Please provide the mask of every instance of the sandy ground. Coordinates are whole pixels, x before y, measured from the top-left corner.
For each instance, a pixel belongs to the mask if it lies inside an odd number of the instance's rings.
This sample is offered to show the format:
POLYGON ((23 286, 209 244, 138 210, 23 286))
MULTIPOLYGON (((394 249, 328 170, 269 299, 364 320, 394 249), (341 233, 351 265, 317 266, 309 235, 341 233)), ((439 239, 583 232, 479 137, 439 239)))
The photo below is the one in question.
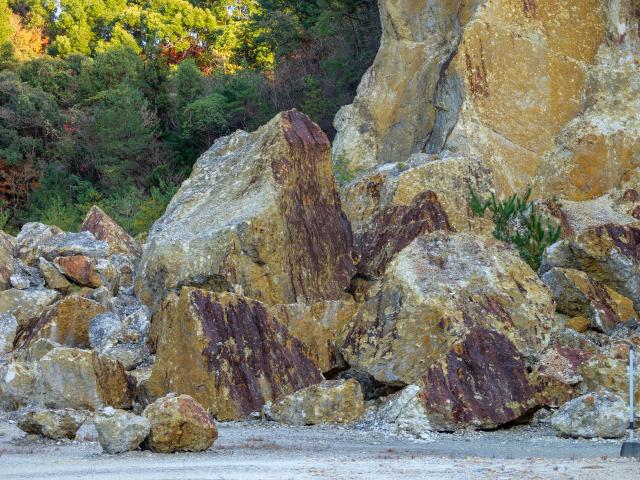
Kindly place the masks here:
POLYGON ((164 455, 138 451, 118 456, 104 455, 95 439, 95 430, 85 426, 78 435, 86 441, 46 441, 24 434, 13 424, 5 420, 0 422, 0 479, 133 479, 137 480, 192 479, 256 480, 287 479, 514 479, 606 479, 611 480, 640 479, 640 461, 619 459, 620 442, 559 439, 547 427, 519 427, 504 431, 457 434, 437 434, 428 442, 400 438, 379 432, 337 427, 288 427, 259 421, 221 424, 219 428, 220 435, 213 448, 204 453, 164 455))

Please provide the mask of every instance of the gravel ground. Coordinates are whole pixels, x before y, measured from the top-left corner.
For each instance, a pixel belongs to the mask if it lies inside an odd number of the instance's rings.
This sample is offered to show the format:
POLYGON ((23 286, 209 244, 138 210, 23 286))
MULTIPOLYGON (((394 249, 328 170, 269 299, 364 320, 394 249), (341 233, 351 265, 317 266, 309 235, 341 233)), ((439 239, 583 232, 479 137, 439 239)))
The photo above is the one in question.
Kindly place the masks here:
POLYGON ((640 462, 618 458, 621 441, 598 441, 559 439, 546 427, 520 427, 492 432, 470 432, 462 434, 436 434, 427 441, 417 441, 393 436, 379 431, 337 427, 290 427, 258 421, 219 424, 220 437, 212 449, 204 453, 163 455, 139 451, 117 456, 102 455, 92 427, 83 427, 79 434, 83 441, 50 441, 24 435, 12 422, 4 420, 0 422, 0 479, 120 479, 127 480, 202 479, 249 480, 296 479, 513 479, 604 479, 613 480, 640 479, 640 462))

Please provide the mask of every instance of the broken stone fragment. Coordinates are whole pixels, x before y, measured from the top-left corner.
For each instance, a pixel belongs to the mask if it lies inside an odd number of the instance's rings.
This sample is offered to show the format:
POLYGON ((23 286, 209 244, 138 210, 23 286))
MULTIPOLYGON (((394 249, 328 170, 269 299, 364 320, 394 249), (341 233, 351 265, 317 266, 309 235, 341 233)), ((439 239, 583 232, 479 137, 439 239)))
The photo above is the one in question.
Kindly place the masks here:
POLYGON ((269 418, 278 422, 293 425, 307 425, 351 423, 360 419, 364 413, 364 401, 360 386, 355 379, 325 381, 319 384, 310 386, 288 395, 265 408, 265 412, 269 418))
POLYGON ((24 348, 30 343, 42 338, 47 339, 55 343, 70 347, 90 348, 89 335, 89 323, 92 318, 105 311, 104 307, 97 302, 75 295, 69 295, 48 308, 38 316, 19 329, 15 342, 16 348, 24 348))
POLYGON ((60 272, 76 284, 93 288, 105 286, 112 292, 116 292, 118 285, 118 277, 117 272, 111 264, 106 259, 94 259, 81 255, 64 257, 56 257, 53 262, 60 272))
POLYGON ((20 326, 24 326, 28 321, 42 313, 48 306, 56 301, 61 296, 57 291, 43 288, 32 288, 24 290, 11 289, 0 292, 0 313, 7 314, 11 314, 15 316, 20 326))
POLYGON ((63 293, 67 293, 71 287, 70 283, 60 271, 50 262, 41 256, 38 260, 38 267, 42 276, 45 280, 47 286, 51 289, 57 290, 63 293))
POLYGON ((13 251, 14 256, 28 265, 32 265, 36 264, 37 260, 40 256, 39 245, 55 236, 63 234, 62 230, 55 226, 49 226, 39 223, 32 222, 24 225, 16 238, 15 245, 13 251))
POLYGON ((51 439, 75 439, 76 433, 85 421, 87 417, 86 413, 77 410, 69 409, 54 410, 46 409, 47 410, 30 411, 23 414, 18 421, 18 427, 27 433, 41 435, 51 439))
POLYGON ((126 409, 131 407, 135 391, 135 379, 127 375, 123 367, 119 362, 102 357, 94 352, 74 348, 56 347, 39 360, 41 374, 38 379, 38 391, 41 396, 40 400, 42 404, 52 408, 69 408, 94 410, 107 406, 126 409))
POLYGON ((82 256, 92 258, 106 258, 110 250, 106 241, 96 240, 92 233, 88 232, 72 233, 66 232, 46 238, 37 245, 38 258, 40 255, 50 261, 58 257, 82 256))
POLYGON ((637 317, 634 307, 633 302, 600 282, 590 279, 586 273, 574 269, 553 267, 542 275, 543 282, 550 287, 559 312, 574 317, 582 316, 590 319, 590 327, 605 333, 611 333, 616 327, 637 317))
POLYGON ((149 393, 157 398, 172 392, 189 394, 206 407, 219 421, 241 419, 260 409, 266 403, 323 380, 321 373, 307 355, 307 348, 270 314, 266 305, 252 299, 230 293, 216 293, 194 288, 184 287, 180 295, 167 298, 160 310, 162 326, 152 376, 148 386, 149 393))
POLYGON ((628 408, 625 401, 619 396, 607 391, 589 393, 568 402, 555 412, 550 420, 552 425, 560 436, 567 436, 577 438, 618 438, 623 437, 628 426, 628 408))
POLYGON ((11 314, 0 314, 0 357, 4 354, 12 352, 18 325, 17 319, 11 314))
POLYGON ((143 416, 136 415, 132 413, 110 407, 106 407, 96 414, 94 418, 94 424, 98 433, 98 440, 105 454, 118 454, 137 449, 149 434, 151 425, 149 419, 143 416))
POLYGON ((82 226, 80 230, 90 232, 98 240, 104 241, 109 245, 109 254, 122 254, 132 259, 136 259, 141 255, 142 250, 138 242, 133 238, 119 225, 97 206, 93 205, 85 217, 82 226))
POLYGON ((570 268, 583 271, 592 279, 601 283, 632 300, 636 310, 640 310, 640 224, 636 223, 628 225, 620 225, 608 224, 588 228, 576 235, 558 242, 546 249, 542 260, 541 273, 545 273, 553 267, 570 268))
POLYGON ((150 423, 150 432, 145 446, 156 452, 167 453, 184 451, 193 452, 204 451, 211 447, 218 436, 216 425, 205 409, 189 395, 169 395, 157 400, 146 408, 143 413, 150 423))
POLYGON ((220 139, 196 162, 192 174, 173 198, 166 211, 150 231, 137 276, 136 292, 141 300, 155 312, 167 292, 179 290, 180 286, 193 286, 218 291, 233 291, 272 305, 341 299, 354 272, 351 229, 342 211, 332 172, 330 142, 320 128, 299 111, 292 110, 278 114, 271 122, 252 133, 241 131, 220 139))
POLYGON ((13 255, 13 251, 15 244, 15 238, 1 230, 0 231, 0 291, 11 288, 10 277, 17 268, 17 263, 13 255))
POLYGON ((16 410, 33 400, 35 391, 38 374, 36 367, 25 362, 14 361, 8 363, 0 364, 0 407, 6 410, 16 410))
POLYGON ((422 393, 421 387, 417 385, 408 385, 398 392, 388 397, 379 407, 375 415, 374 421, 379 424, 391 429, 395 434, 405 434, 419 438, 427 438, 433 429, 424 404, 421 397, 422 393))

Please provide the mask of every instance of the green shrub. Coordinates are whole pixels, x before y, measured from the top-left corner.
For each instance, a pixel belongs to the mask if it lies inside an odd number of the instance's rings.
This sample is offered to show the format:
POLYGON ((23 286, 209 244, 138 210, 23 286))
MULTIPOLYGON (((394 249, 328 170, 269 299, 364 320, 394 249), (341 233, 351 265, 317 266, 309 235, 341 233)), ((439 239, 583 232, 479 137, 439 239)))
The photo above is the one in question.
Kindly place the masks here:
POLYGON ((495 227, 493 233, 496 239, 510 243, 517 249, 520 255, 535 271, 539 269, 543 253, 547 247, 559 240, 561 232, 561 226, 555 227, 549 220, 544 223, 542 217, 536 213, 530 200, 531 192, 530 187, 522 196, 515 194, 505 199, 498 201, 493 191, 488 199, 481 199, 469 183, 469 189, 471 194, 470 207, 475 215, 483 217, 488 209, 491 213, 495 227))
POLYGON ((359 173, 359 170, 351 168, 349 164, 349 160, 344 153, 340 153, 335 159, 333 163, 334 171, 334 175, 339 186, 345 185, 355 179, 359 173))

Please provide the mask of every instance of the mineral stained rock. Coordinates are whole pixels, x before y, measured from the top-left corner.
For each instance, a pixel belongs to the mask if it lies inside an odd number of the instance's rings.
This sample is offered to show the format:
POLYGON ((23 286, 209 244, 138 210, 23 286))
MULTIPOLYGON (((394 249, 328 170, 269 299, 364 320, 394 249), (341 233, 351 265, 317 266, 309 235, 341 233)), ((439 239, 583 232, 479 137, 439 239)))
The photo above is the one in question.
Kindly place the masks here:
POLYGON ((160 310, 162 325, 152 377, 147 388, 153 396, 159 397, 171 392, 184 393, 192 396, 220 420, 240 419, 260 410, 266 402, 275 400, 295 391, 323 381, 320 371, 307 356, 305 345, 291 335, 268 311, 268 307, 260 302, 231 293, 214 293, 199 289, 184 287, 178 297, 170 296, 160 310))
POLYGON ((141 254, 141 247, 138 242, 134 239, 119 225, 97 206, 94 205, 87 214, 80 230, 90 232, 98 240, 105 241, 108 245, 110 254, 121 254, 133 259, 137 259, 141 254))
POLYGON ((147 442, 147 447, 156 452, 167 453, 184 451, 195 452, 207 450, 211 447, 218 436, 216 425, 204 408, 189 395, 169 395, 157 400, 146 408, 143 414, 150 422, 150 432, 147 442))
POLYGON ((591 327, 605 333, 610 333, 619 325, 637 317, 632 301, 599 282, 590 279, 586 273, 574 269, 552 268, 543 275, 542 279, 550 288, 557 306, 557 311, 574 317, 583 316, 591 320, 591 327))
POLYGON ((377 57, 361 81, 354 103, 340 109, 334 121, 337 133, 333 149, 335 158, 345 158, 353 171, 365 171, 390 162, 406 162, 411 154, 463 155, 478 159, 493 172, 496 191, 505 193, 520 192, 533 183, 535 194, 558 195, 574 200, 584 200, 602 195, 622 180, 627 173, 640 165, 640 125, 637 8, 635 0, 616 1, 586 0, 578 2, 497 0, 468 2, 448 0, 435 3, 427 0, 380 0, 382 38, 377 57))
POLYGON ((141 261, 136 290, 141 300, 155 310, 166 292, 185 286, 199 286, 219 291, 234 291, 270 304, 342 298, 354 271, 352 255, 352 238, 349 224, 342 212, 332 173, 330 142, 320 128, 297 110, 277 114, 273 120, 253 133, 241 131, 220 139, 196 163, 191 175, 171 201, 164 215, 153 226, 141 261))
POLYGON ((89 323, 92 318, 105 312, 105 308, 95 301, 75 295, 69 295, 51 306, 19 330, 15 343, 17 348, 23 348, 41 337, 68 347, 89 348, 89 323))
POLYGON ((342 352, 350 366, 370 373, 379 381, 400 386, 417 384, 423 387, 422 398, 434 429, 449 430, 471 426, 490 428, 514 420, 536 406, 536 388, 528 380, 527 357, 536 354, 546 346, 553 319, 554 306, 549 291, 524 261, 503 243, 466 233, 435 232, 416 239, 390 262, 384 275, 369 292, 368 298, 357 312, 343 344, 342 352))
POLYGON ((363 416, 365 407, 361 387, 355 379, 348 380, 331 380, 299 390, 270 405, 266 412, 269 418, 278 422, 293 425, 309 425, 353 423, 363 416))
POLYGON ((14 315, 20 326, 25 325, 28 321, 41 314, 48 306, 56 301, 61 296, 57 291, 43 288, 35 288, 23 290, 11 289, 0 292, 0 313, 14 315))

